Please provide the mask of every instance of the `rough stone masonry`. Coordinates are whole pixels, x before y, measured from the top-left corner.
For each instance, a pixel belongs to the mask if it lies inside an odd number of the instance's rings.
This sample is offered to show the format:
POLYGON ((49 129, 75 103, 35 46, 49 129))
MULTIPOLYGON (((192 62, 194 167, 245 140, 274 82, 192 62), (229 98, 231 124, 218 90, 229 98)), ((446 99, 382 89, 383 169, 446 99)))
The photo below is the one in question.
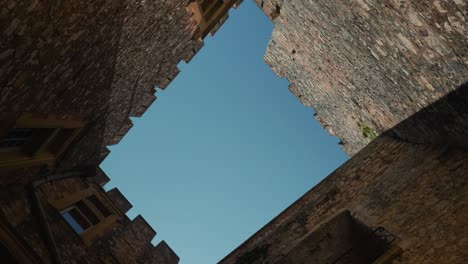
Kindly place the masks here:
POLYGON ((68 116, 80 117, 88 123, 87 131, 63 163, 64 167, 84 163, 98 163, 107 152, 106 146, 116 144, 132 126, 131 117, 140 117, 156 98, 155 93, 155 86, 164 89, 175 77, 179 71, 176 65, 182 60, 189 61, 203 45, 202 40, 192 40, 192 34, 196 27, 185 7, 187 1, 150 1, 102 0, 91 3, 83 1, 56 1, 50 2, 33 0, 25 1, 0 1, 0 118, 11 112, 31 112, 43 115, 56 114, 64 118, 68 116))
POLYGON ((317 113, 316 118, 330 134, 341 138, 340 144, 351 157, 374 138, 368 133, 378 135, 455 89, 468 79, 468 36, 467 25, 468 3, 463 0, 384 0, 380 1, 368 0, 357 0, 343 1, 339 0, 319 1, 295 0, 255 0, 270 18, 274 18, 275 27, 265 57, 267 62, 279 76, 287 78, 291 82, 290 89, 304 105, 313 107, 317 113))
POLYGON ((468 194, 468 79, 467 2, 458 0, 435 1, 376 0, 322 1, 290 0, 254 0, 269 18, 274 20, 275 27, 265 58, 277 74, 291 81, 290 89, 304 105, 314 107, 317 113, 316 117, 330 134, 340 137, 342 147, 352 158, 301 197, 219 262, 223 264, 300 264, 304 263, 371 264, 462 264, 467 263, 468 234, 466 228, 468 194))
MULTIPOLYGON (((97 178, 82 169, 92 167, 96 169, 109 152, 106 146, 117 144, 133 125, 129 117, 140 117, 156 98, 155 88, 165 89, 179 72, 177 64, 182 61, 188 62, 203 45, 203 40, 193 36, 199 24, 193 18, 193 12, 187 9, 188 0, 104 0, 88 1, 66 0, 49 1, 33 0, 5 0, 0 2, 0 194, 0 262, 9 257, 25 263, 63 263, 55 259, 62 257, 64 263, 177 263, 179 259, 164 241, 154 248, 150 242, 156 233, 140 215, 131 221, 125 214, 132 206, 117 190, 105 192, 100 181, 78 178, 44 184, 43 189, 37 191, 37 208, 42 207, 43 217, 37 217, 29 201, 29 186, 40 180, 64 173, 80 173, 82 177, 97 178), (81 206, 81 215, 75 211, 74 220, 85 229, 81 234, 65 222, 64 211, 81 206), (89 203, 91 189, 104 208, 110 213, 105 215, 89 203), (63 207, 51 205, 57 200, 72 200, 63 207), (71 119, 82 124, 79 128, 68 126, 71 119), (34 146, 34 151, 24 149, 27 144, 34 146), (14 148, 4 142, 15 142, 14 148), (29 122, 21 123, 26 115, 29 122), (63 152, 56 149, 64 145, 63 152), (44 154, 50 158, 45 163, 44 154), (25 135, 17 131, 27 131, 25 135)), ((227 18, 227 9, 237 7, 241 1, 230 0, 210 23, 210 34, 214 33, 227 18)), ((220 2, 212 0, 211 7, 220 2)))
MULTIPOLYGON (((255 0, 276 25, 265 58, 276 72, 291 82, 290 89, 304 104, 315 108, 318 119, 330 133, 341 138, 343 147, 353 158, 294 204, 226 258, 221 263, 293 263, 309 261, 310 246, 321 246, 313 242, 313 235, 321 234, 326 245, 333 244, 336 234, 319 228, 342 222, 329 222, 344 212, 371 229, 382 227, 400 239, 396 247, 401 250, 393 261, 403 263, 464 263, 466 259, 466 185, 468 133, 466 89, 459 88, 467 79, 467 3, 463 0, 351 0, 347 1, 255 0), (378 138, 363 149, 374 137, 378 138)), ((164 89, 178 73, 177 63, 191 58, 204 43, 191 38, 195 27, 186 8, 186 1, 165 0, 155 1, 99 0, 91 2, 66 0, 54 1, 29 0, 25 1, 6 0, 0 2, 0 121, 11 112, 33 112, 40 116, 57 115, 61 118, 78 117, 86 121, 87 127, 63 158, 57 162, 57 169, 69 169, 79 165, 98 165, 108 152, 105 146, 117 143, 133 125, 128 117, 141 116, 155 99, 154 86, 164 89)), ((39 256, 46 256, 45 246, 35 242, 40 232, 30 215, 24 185, 41 176, 38 168, 27 168, 2 176, 2 218, 27 239, 39 256)), ((123 217, 114 227, 118 240, 111 239, 102 247, 115 252, 124 263, 132 263, 136 257, 147 261, 153 254, 148 244, 155 232, 140 218, 131 221, 123 217)), ((87 181, 69 181, 45 186, 41 193, 52 220, 58 224, 53 233, 60 236, 58 241, 68 241, 76 246, 66 253, 72 263, 86 263, 88 248, 80 244, 78 237, 69 237, 65 224, 55 208, 46 203, 49 198, 64 198, 82 187, 89 187, 87 181)), ((106 252, 96 247, 94 253, 106 252)), ((166 248, 155 252, 171 252, 166 248)))
POLYGON ((464 85, 428 107, 429 111, 421 111, 400 123, 394 128, 381 135, 361 150, 348 161, 292 204, 222 260, 219 264, 300 264, 304 263, 365 264, 463 264, 467 262, 468 234, 466 228, 468 193, 467 177, 468 171, 468 85, 464 85), (392 242, 379 253, 372 250, 359 251, 360 232, 350 232, 349 223, 335 220, 347 212, 349 218, 368 229, 373 235, 385 230, 378 240, 392 238, 392 242), (369 257, 372 261, 356 261, 351 257, 375 254, 369 257), (401 135, 408 135, 414 132, 423 132, 402 140, 401 135))

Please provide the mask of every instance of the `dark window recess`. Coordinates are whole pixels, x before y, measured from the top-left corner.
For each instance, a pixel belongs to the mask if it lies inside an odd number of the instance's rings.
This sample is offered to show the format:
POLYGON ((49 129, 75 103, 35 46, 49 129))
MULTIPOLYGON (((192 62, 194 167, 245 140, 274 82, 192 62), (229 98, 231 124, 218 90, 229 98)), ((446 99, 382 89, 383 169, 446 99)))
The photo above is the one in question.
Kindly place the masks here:
POLYGON ((43 146, 50 137, 51 137, 55 130, 54 128, 34 128, 31 136, 29 141, 25 144, 22 146, 21 150, 26 154, 31 155, 33 154, 43 146))
POLYGON ((74 208, 70 210, 69 213, 75 220, 83 229, 84 230, 90 227, 91 225, 90 223, 84 216, 77 208, 74 208))
POLYGON ((87 198, 88 202, 83 200, 79 201, 71 207, 62 212, 62 216, 71 227, 79 234, 96 225, 101 221, 100 217, 91 209, 89 203, 94 207, 105 217, 110 215, 109 210, 98 200, 96 196, 93 195, 87 198))
POLYGON ((60 129, 60 130, 50 143, 48 147, 48 150, 52 153, 57 154, 69 138, 73 135, 74 131, 74 129, 60 129))
POLYGON ((99 223, 99 219, 95 214, 83 201, 79 201, 76 205, 77 207, 90 222, 93 225, 97 225, 95 224, 99 223))
POLYGON ((217 1, 215 0, 201 0, 200 5, 202 10, 206 10, 206 9, 212 1, 217 1))
POLYGON ((14 128, 2 139, 0 139, 0 149, 4 149, 19 148, 26 144, 26 143, 30 141, 32 134, 34 129, 28 128, 14 128))
POLYGON ((90 227, 91 227, 91 223, 87 220, 81 212, 80 210, 75 207, 61 213, 63 217, 66 221, 74 230, 76 232, 79 234, 83 233, 84 231, 90 227))
POLYGON ((0 140, 0 150, 16 150, 18 149, 22 152, 26 154, 34 154, 49 138, 53 134, 55 129, 51 128, 13 128, 7 135, 7 136, 0 140))
POLYGON ((209 21, 215 13, 223 4, 223 2, 218 0, 219 1, 216 1, 215 5, 208 10, 203 10, 206 22, 207 21, 209 21))
POLYGON ((95 208, 101 213, 103 217, 107 217, 111 215, 111 213, 107 207, 94 195, 91 196, 87 198, 95 208))
POLYGON ((76 129, 44 128, 13 128, 4 138, 0 139, 0 151, 11 151, 18 150, 27 155, 32 155, 39 151, 45 150, 54 154, 58 154, 65 144, 73 135, 76 129))

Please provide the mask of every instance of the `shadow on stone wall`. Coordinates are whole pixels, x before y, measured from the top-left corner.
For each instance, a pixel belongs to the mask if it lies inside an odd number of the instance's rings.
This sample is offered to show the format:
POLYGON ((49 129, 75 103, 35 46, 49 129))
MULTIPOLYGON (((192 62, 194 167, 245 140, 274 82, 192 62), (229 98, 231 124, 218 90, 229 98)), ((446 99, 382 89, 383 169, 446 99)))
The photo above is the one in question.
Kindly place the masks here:
MULTIPOLYGON (((119 47, 127 6, 127 0, 107 1, 99 1, 91 4, 80 1, 65 0, 48 2, 30 1, 10 1, 0 3, 0 69, 0 118, 16 113, 29 112, 45 117, 49 114, 57 115, 61 118, 73 117, 82 119, 88 123, 85 130, 63 156, 61 167, 71 168, 75 166, 95 163, 100 160, 102 150, 106 148, 103 143, 106 136, 103 132, 108 119, 119 52, 119 47)), ((11 172, 10 182, 26 182, 37 176, 39 168, 24 168, 23 170, 11 172)))
POLYGON ((468 150, 468 82, 458 87, 456 90, 448 94, 434 103, 424 108, 418 112, 384 133, 386 135, 408 142, 417 144, 460 148, 468 150))
MULTIPOLYGON (((183 1, 130 1, 126 0, 85 2, 68 0, 51 2, 18 2, 12 1, 0 3, 0 77, 0 119, 12 113, 29 112, 45 116, 52 114, 65 118, 69 117, 80 118, 87 122, 86 129, 64 155, 59 167, 70 168, 80 165, 98 165, 109 152, 106 146, 117 144, 132 126, 131 117, 140 117, 155 99, 155 85, 163 89, 173 80, 179 71, 176 65, 182 60, 189 61, 203 45, 202 41, 192 39, 193 26, 183 1)), ((26 172, 16 172, 20 175, 26 172)))

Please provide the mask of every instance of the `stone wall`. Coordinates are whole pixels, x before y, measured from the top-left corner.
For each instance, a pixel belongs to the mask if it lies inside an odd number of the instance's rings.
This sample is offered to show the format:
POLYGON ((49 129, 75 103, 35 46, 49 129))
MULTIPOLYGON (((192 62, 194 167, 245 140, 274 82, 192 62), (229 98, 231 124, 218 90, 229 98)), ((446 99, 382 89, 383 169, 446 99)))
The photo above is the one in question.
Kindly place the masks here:
POLYGON ((354 264, 375 263, 375 261, 391 247, 390 240, 381 239, 374 231, 358 221, 351 216, 349 211, 344 211, 336 216, 322 224, 315 230, 309 233, 276 263, 287 264, 312 263, 354 264))
POLYGON ((430 105, 425 107, 407 119, 401 122, 390 130, 386 131, 385 134, 404 141, 422 145, 427 145, 458 148, 468 150, 468 82, 430 105))
MULTIPOLYGON (((86 127, 57 164, 57 171, 86 166, 97 166, 110 153, 106 146, 117 144, 133 125, 129 117, 140 117, 156 98, 155 88, 165 89, 179 72, 177 65, 182 60, 188 63, 203 45, 203 40, 192 38, 196 25, 186 8, 187 0, 99 0, 90 2, 69 0, 51 1, 29 0, 23 1, 8 0, 0 2, 0 121, 13 113, 30 112, 40 116, 57 115, 61 118, 73 117, 83 119, 87 123, 86 127)), ((163 242, 154 248, 150 242, 155 234, 147 223, 140 217, 130 221, 124 214, 132 206, 116 189, 107 195, 123 213, 104 239, 86 248, 80 239, 66 224, 56 210, 46 205, 62 255, 67 263, 97 263, 98 259, 121 263, 178 263, 178 256, 163 242)), ((18 232, 18 237, 26 240, 29 247, 45 262, 50 260, 36 220, 32 216, 24 186, 44 175, 41 167, 29 167, 3 173, 0 178, 2 219, 18 232)), ((86 187, 88 183, 77 180, 69 180, 43 187, 48 190, 42 192, 43 201, 86 187)), ((100 187, 110 179, 100 170, 97 183, 100 187)), ((236 1, 236 6, 242 1, 236 1)))
POLYGON ((155 86, 164 89, 179 72, 176 65, 182 60, 190 60, 204 43, 199 40, 192 40, 192 33, 195 27, 185 7, 186 1, 153 1, 101 0, 91 3, 67 0, 50 2, 31 0, 29 1, 1 1, 0 6, 0 116, 9 112, 32 112, 45 115, 50 113, 59 115, 80 117, 88 122, 87 130, 64 161, 63 166, 67 167, 83 163, 98 163, 106 151, 105 146, 118 143, 123 136, 133 125, 128 117, 141 116, 155 99, 155 86))
POLYGON ((265 57, 267 62, 279 76, 287 78, 291 83, 290 89, 304 105, 313 107, 317 113, 316 118, 331 135, 338 136, 345 151, 351 156, 371 141, 374 135, 363 136, 364 129, 378 135, 455 89, 468 80, 468 55, 467 5, 466 1, 452 0, 421 0, 417 1, 401 0, 372 1, 366 0, 338 1, 274 0, 255 0, 270 18, 273 7, 281 11, 279 17, 274 20, 275 27, 265 57))
POLYGON ((282 5, 284 0, 254 0, 254 1, 261 10, 272 20, 276 19, 280 14, 282 5))
MULTIPOLYGON (((109 263, 162 263, 173 264, 178 263, 179 258, 167 245, 164 241, 155 247, 150 243, 156 233, 140 215, 131 220, 125 215, 126 211, 120 211, 121 198, 114 199, 119 192, 115 189, 107 193, 101 188, 95 185, 94 181, 81 178, 71 178, 52 182, 42 185, 38 191, 40 200, 47 214, 47 220, 57 245, 59 254, 64 263, 100 263, 105 260, 109 263), (91 245, 87 245, 78 234, 73 231, 50 201, 64 198, 86 189, 94 185, 103 197, 107 197, 108 201, 114 204, 116 209, 112 209, 113 214, 118 216, 117 220, 102 233, 91 245)), ((0 195, 2 195, 0 216, 2 221, 9 223, 11 229, 14 229, 18 237, 22 237, 27 249, 32 250, 37 257, 38 262, 50 263, 50 256, 47 248, 38 217, 30 203, 30 196, 25 185, 19 184, 3 186, 0 195)), ((126 206, 127 211, 130 206, 126 206)))
POLYGON ((417 145, 386 136, 380 136, 359 152, 351 159, 289 207, 220 262, 222 264, 243 264, 274 263, 293 249, 321 225, 344 210, 349 210, 354 217, 372 229, 382 227, 399 238, 398 246, 403 249, 396 263, 449 263, 460 264, 465 262, 466 234, 464 224, 467 211, 465 207, 467 200, 466 170, 468 172, 468 151, 459 149, 417 145))

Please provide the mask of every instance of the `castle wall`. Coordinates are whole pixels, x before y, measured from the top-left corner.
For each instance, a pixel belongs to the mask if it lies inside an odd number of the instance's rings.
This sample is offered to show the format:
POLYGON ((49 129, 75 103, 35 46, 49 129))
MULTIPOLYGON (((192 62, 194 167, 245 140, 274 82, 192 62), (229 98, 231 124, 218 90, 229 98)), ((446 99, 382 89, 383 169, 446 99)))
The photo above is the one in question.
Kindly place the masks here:
POLYGON ((272 220, 222 260, 219 264, 308 263, 314 259, 318 263, 359 263, 363 262, 346 262, 349 247, 361 246, 355 243, 342 242, 348 237, 346 224, 334 220, 349 211, 352 218, 376 234, 382 232, 395 240, 376 263, 464 263, 466 243, 463 221, 467 212, 465 208, 467 187, 465 178, 468 158, 468 114, 467 58, 466 4, 462 1, 376 1, 356 0, 350 1, 254 0, 276 25, 264 59, 280 77, 286 77, 291 83, 289 88, 304 105, 316 108, 315 116, 328 132, 341 138, 340 144, 352 158, 272 220))
POLYGON ((431 0, 411 1, 378 1, 356 0, 349 1, 255 0, 270 18, 273 6, 280 10, 280 15, 274 21, 275 27, 264 59, 279 76, 287 78, 291 83, 290 89, 304 105, 313 107, 317 113, 316 118, 330 134, 337 136, 342 140, 340 144, 349 155, 353 155, 367 144, 377 135, 389 129, 426 106, 452 91, 468 80, 467 15, 467 5, 465 1, 450 0, 444 1, 431 0), (367 138, 363 135, 367 129, 367 138))
MULTIPOLYGON (((133 125, 129 117, 140 117, 155 100, 155 88, 165 89, 179 72, 177 65, 181 60, 189 62, 203 45, 203 40, 192 38, 196 25, 186 8, 187 0, 136 1, 124 0, 101 0, 89 2, 67 0, 57 1, 0 1, 0 121, 8 120, 13 116, 23 112, 29 112, 41 117, 52 115, 65 119, 72 117, 86 122, 84 129, 56 164, 58 171, 98 165, 109 154, 108 145, 117 144, 133 125)), ((38 192, 58 247, 58 251, 65 263, 162 263, 178 263, 179 258, 164 241, 155 247, 150 242, 156 233, 141 216, 131 220, 124 215, 132 206, 116 188, 106 194, 101 187, 110 180, 102 171, 98 171, 98 176, 92 181, 77 178, 45 184, 38 192), (118 217, 105 223, 107 227, 98 239, 85 239, 73 231, 50 201, 87 189, 93 186, 110 200, 118 217)), ((51 259, 44 235, 30 204, 30 195, 26 188, 31 182, 44 176, 44 168, 37 166, 4 171, 0 170, 1 205, 0 224, 1 247, 11 249, 13 241, 20 241, 13 255, 25 254, 36 259, 31 263, 50 263, 51 259), (11 233, 9 243, 3 245, 6 235, 11 233)))
MULTIPOLYGON (((28 189, 31 183, 55 171, 81 170, 86 167, 97 167, 109 153, 108 145, 117 144, 133 125, 129 117, 140 117, 156 99, 156 88, 165 89, 180 71, 176 65, 181 61, 189 62, 203 45, 202 39, 194 39, 194 33, 198 25, 186 8, 188 0, 162 0, 156 1, 136 0, 100 0, 89 2, 67 0, 55 1, 8 1, 0 1, 0 119, 2 138, 12 131, 14 120, 24 113, 31 113, 36 122, 53 116, 58 125, 52 127, 63 127, 65 120, 74 119, 86 124, 64 153, 54 153, 53 162, 47 167, 35 156, 27 156, 28 161, 38 159, 35 163, 27 163, 0 170, 1 205, 0 218, 0 249, 11 250, 15 258, 20 256, 32 263, 51 262, 53 258, 37 214, 31 204, 31 194, 28 189)), ((65 263, 178 263, 179 258, 164 241, 155 247, 150 243, 156 233, 140 215, 131 221, 125 214, 133 206, 116 188, 106 193, 101 187, 110 180, 103 171, 97 170, 97 176, 90 180, 79 178, 55 181, 44 185, 36 191, 47 215, 47 221, 57 245, 57 251, 65 263), (74 231, 64 220, 56 203, 60 203, 92 190, 96 190, 112 204, 113 215, 105 217, 95 226, 81 234, 74 231)), ((237 8, 241 1, 230 1, 231 5, 237 8)), ((213 20, 219 28, 227 17, 220 21, 213 20)), ((28 123, 25 128, 37 128, 28 123)), ((7 154, 12 155, 13 151, 9 149, 7 154)), ((50 143, 41 142, 43 147, 50 143)))
MULTIPOLYGON (((76 177, 67 179, 53 181, 42 185, 37 190, 40 201, 45 210, 47 217, 47 221, 57 245, 59 254, 64 263, 100 263, 100 261, 109 261, 105 263, 134 263, 138 260, 145 259, 145 263, 178 263, 179 257, 163 242, 155 247, 150 243, 156 233, 140 215, 131 221, 125 214, 126 211, 120 211, 122 202, 117 189, 112 190, 107 193, 92 181, 76 177), (97 190, 103 202, 106 202, 116 219, 112 224, 107 226, 98 236, 89 243, 78 234, 68 225, 55 207, 53 201, 72 197, 91 188, 97 190)), ((2 187, 1 196, 2 194, 0 219, 9 224, 9 228, 15 230, 17 236, 23 240, 26 248, 34 253, 38 264, 40 259, 46 263, 51 262, 48 248, 46 244, 42 228, 37 213, 31 204, 29 188, 21 183, 2 187)))
POLYGON ((10 112, 31 112, 44 115, 57 114, 64 117, 69 116, 80 117, 88 122, 87 130, 65 160, 62 166, 67 167, 79 164, 99 163, 107 145, 116 144, 131 127, 130 116, 141 116, 155 99, 155 86, 164 89, 179 72, 176 65, 182 60, 190 60, 203 45, 202 40, 192 40, 192 33, 195 27, 185 7, 187 1, 153 1, 101 0, 90 3, 70 0, 47 2, 35 1, 1 1, 0 6, 0 118, 10 112))
POLYGON ((466 213, 466 171, 468 171, 468 152, 462 150, 412 144, 387 136, 381 136, 372 142, 357 154, 256 233, 219 263, 223 264, 236 263, 274 263, 286 255, 318 228, 344 210, 349 210, 354 217, 372 229, 382 227, 389 232, 399 238, 398 245, 403 250, 396 263, 464 263, 465 257, 463 251, 466 246, 464 224, 466 213))

